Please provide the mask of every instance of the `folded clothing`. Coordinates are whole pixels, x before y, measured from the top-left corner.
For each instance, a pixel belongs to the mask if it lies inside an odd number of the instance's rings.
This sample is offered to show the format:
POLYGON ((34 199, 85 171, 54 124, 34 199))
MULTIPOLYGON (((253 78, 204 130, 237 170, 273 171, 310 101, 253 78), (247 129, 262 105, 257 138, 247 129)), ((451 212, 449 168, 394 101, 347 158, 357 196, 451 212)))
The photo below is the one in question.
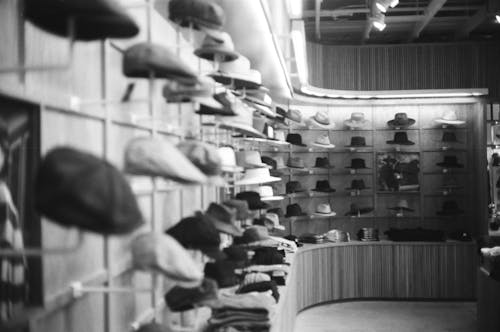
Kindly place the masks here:
POLYGON ((185 288, 178 286, 176 286, 169 290, 165 295, 165 301, 172 312, 183 311, 193 309, 195 304, 201 304, 205 301, 217 298, 217 293, 218 289, 217 284, 213 279, 205 278, 200 286, 192 288, 185 288))
POLYGON ((259 272, 250 272, 252 273, 247 273, 244 277, 242 284, 243 286, 246 285, 259 282, 266 281, 270 281, 271 279, 271 277, 267 274, 259 272))
POLYGON ((254 249, 255 254, 252 259, 252 263, 256 265, 267 265, 280 264, 284 264, 285 253, 273 247, 263 247, 254 249))
POLYGON ((245 272, 277 272, 275 271, 282 272, 288 275, 289 271, 289 266, 284 264, 275 264, 271 265, 253 265, 249 266, 244 269, 245 272))
POLYGON ((276 301, 279 301, 279 294, 276 282, 272 281, 263 281, 261 282, 251 283, 243 286, 238 289, 236 293, 242 294, 240 293, 261 292, 265 292, 270 291, 272 292, 272 296, 274 297, 276 301))

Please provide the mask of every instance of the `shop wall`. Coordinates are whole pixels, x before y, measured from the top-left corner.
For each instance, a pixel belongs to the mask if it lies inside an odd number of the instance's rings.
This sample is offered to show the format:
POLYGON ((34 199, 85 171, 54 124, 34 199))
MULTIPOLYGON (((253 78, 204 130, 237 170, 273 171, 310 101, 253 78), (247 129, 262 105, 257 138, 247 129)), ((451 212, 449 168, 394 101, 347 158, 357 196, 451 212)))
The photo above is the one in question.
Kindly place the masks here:
POLYGON ((307 43, 307 48, 309 64, 309 77, 311 85, 325 88, 351 90, 394 90, 417 89, 446 89, 489 88, 490 96, 496 98, 500 98, 500 43, 486 43, 426 44, 366 46, 338 46, 313 43, 307 43))

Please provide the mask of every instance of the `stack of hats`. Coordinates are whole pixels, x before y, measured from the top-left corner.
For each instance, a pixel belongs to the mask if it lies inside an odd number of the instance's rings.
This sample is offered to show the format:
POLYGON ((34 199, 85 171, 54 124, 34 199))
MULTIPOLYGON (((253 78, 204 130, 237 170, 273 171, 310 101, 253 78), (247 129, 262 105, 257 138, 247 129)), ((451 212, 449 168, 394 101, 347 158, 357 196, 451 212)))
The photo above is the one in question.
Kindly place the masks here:
POLYGON ((365 227, 367 228, 362 228, 358 231, 357 235, 359 240, 368 242, 369 241, 379 241, 379 233, 378 229, 369 227, 365 227))
POLYGON ((326 239, 326 238, 325 234, 305 233, 301 235, 300 235, 298 239, 300 242, 304 243, 317 244, 324 243, 326 239))

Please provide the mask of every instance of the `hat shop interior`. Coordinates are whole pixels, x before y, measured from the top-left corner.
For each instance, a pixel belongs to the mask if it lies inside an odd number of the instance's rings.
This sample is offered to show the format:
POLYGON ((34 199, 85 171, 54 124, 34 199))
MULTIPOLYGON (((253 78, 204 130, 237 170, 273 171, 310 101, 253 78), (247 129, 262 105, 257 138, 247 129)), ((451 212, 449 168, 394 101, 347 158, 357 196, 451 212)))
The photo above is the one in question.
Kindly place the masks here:
POLYGON ((0 332, 195 332, 412 331, 500 332, 500 80, 500 0, 0 0, 0 332))

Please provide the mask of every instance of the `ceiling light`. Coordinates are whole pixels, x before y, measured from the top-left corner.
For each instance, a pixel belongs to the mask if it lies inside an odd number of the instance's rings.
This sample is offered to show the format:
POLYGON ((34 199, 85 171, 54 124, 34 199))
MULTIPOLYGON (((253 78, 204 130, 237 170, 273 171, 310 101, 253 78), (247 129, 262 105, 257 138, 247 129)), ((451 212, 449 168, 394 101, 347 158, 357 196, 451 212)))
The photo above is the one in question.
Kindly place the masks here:
POLYGON ((382 31, 384 30, 386 26, 385 21, 385 17, 383 14, 379 13, 375 15, 370 17, 370 21, 371 20, 373 25, 377 30, 382 31))
POLYGON ((500 23, 500 14, 498 14, 494 17, 496 18, 496 23, 500 23))
POLYGON ((303 14, 303 9, 302 0, 289 0, 287 1, 288 9, 289 13, 292 19, 297 18, 301 18, 303 14))
POLYGON ((385 13, 388 9, 389 7, 393 8, 397 6, 399 4, 399 0, 376 0, 375 6, 383 13, 385 13))
POLYGON ((300 82, 304 83, 308 82, 308 70, 306 48, 305 30, 304 21, 300 20, 293 20, 291 28, 291 37, 294 54, 295 62, 300 82))

